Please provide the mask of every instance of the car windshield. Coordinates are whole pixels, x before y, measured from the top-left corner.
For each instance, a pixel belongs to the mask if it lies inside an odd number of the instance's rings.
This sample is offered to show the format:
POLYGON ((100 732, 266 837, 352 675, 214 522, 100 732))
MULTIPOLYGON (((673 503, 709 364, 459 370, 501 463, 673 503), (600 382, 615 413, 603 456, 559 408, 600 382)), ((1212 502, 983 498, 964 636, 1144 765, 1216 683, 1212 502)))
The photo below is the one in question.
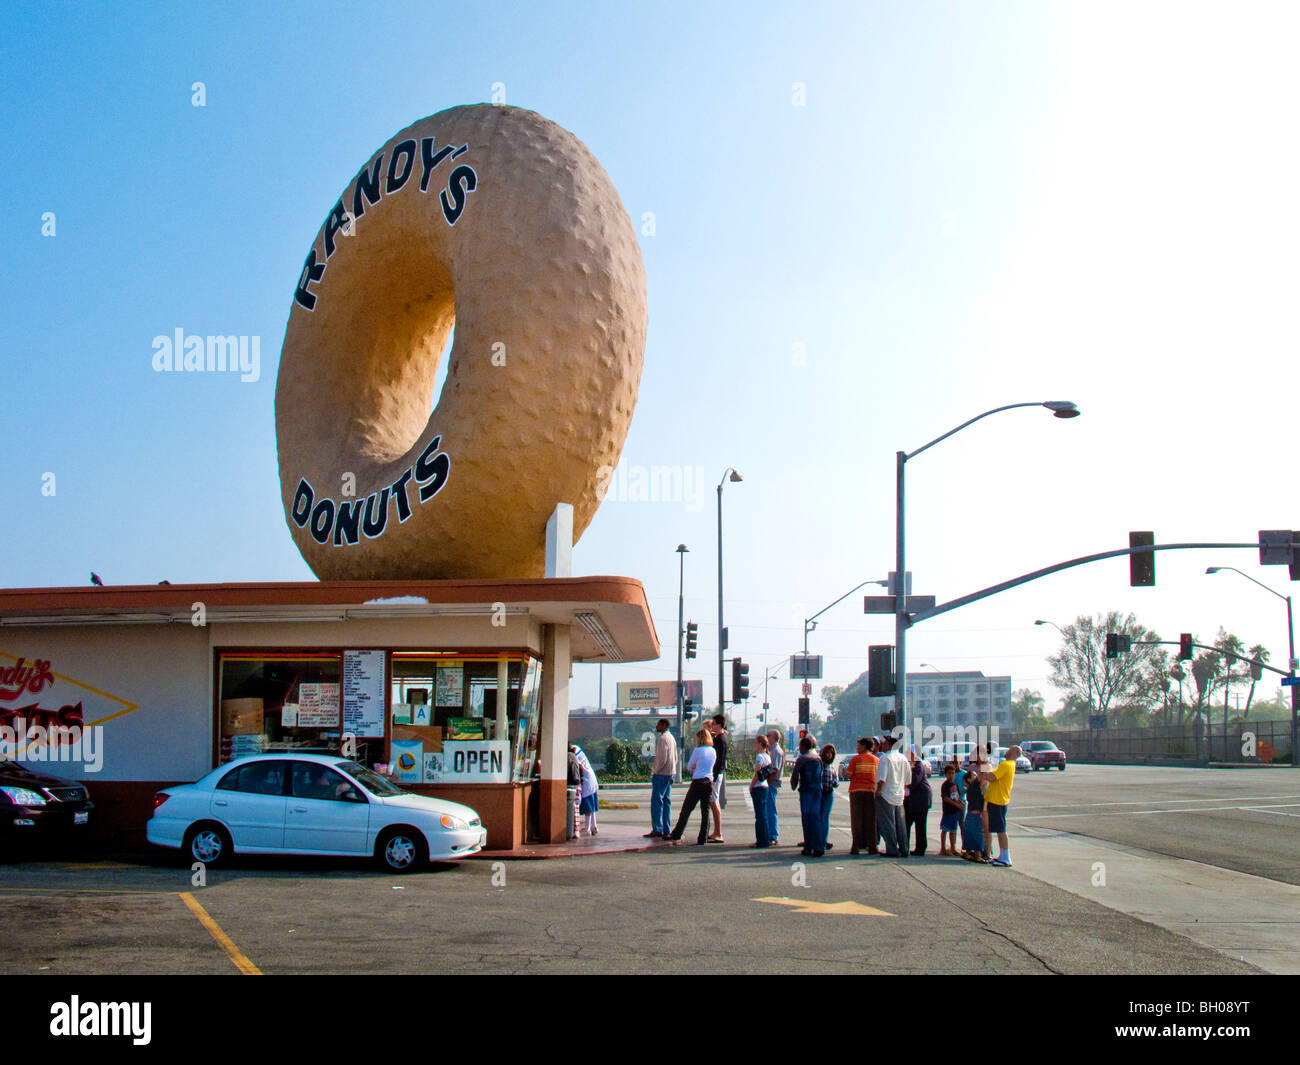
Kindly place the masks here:
POLYGON ((1053 742, 1038 742, 1033 745, 1033 750, 1044 751, 1053 751, 1058 750, 1053 742))
POLYGON ((396 786, 388 780, 362 765, 352 761, 335 762, 336 767, 346 772, 371 793, 378 796, 391 796, 403 794, 403 789, 396 786))

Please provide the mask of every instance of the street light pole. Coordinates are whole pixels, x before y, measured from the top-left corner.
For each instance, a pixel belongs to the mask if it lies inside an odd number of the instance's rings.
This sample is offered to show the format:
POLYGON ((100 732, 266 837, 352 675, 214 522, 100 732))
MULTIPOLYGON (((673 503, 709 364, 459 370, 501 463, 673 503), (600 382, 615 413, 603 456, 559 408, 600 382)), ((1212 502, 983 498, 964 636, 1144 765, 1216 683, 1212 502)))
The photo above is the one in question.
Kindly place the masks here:
POLYGON ((717 487, 718 566, 718 713, 725 713, 724 655, 729 641, 724 638, 723 585, 722 514, 722 500, 723 486, 728 479, 735 483, 744 480, 735 469, 729 467, 724 473, 717 487))
POLYGON ((804 620, 804 643, 803 652, 806 658, 808 654, 808 639, 810 632, 815 630, 817 626, 816 619, 855 592, 869 584, 886 585, 888 581, 878 580, 864 581, 812 616, 804 620))
POLYGON ((1052 410, 1054 417, 1065 419, 1077 417, 1080 413, 1075 403, 1068 401, 1046 401, 1010 404, 989 410, 971 418, 912 452, 896 452, 896 530, 895 623, 895 711, 898 725, 906 726, 906 699, 906 631, 909 625, 906 603, 905 526, 905 468, 906 462, 979 420, 1002 411, 1024 407, 1043 407, 1052 410))
MULTIPOLYGON (((1289 677, 1295 681, 1298 663, 1296 658, 1293 621, 1292 596, 1285 596, 1235 567, 1227 566, 1214 566, 1206 569, 1207 575, 1218 573, 1222 570, 1229 570, 1244 577, 1285 602, 1287 610, 1288 640, 1289 655, 1288 664, 1289 677)), ((1298 688, 1294 683, 1290 685, 1292 710, 1290 737, 1292 767, 1300 765, 1300 758, 1297 754, 1297 737, 1300 732, 1300 706, 1298 688)))
POLYGON ((679 555, 679 610, 676 701, 677 735, 679 744, 683 744, 683 716, 684 712, 683 673, 684 606, 684 554, 690 552, 685 544, 679 544, 677 551, 679 555))

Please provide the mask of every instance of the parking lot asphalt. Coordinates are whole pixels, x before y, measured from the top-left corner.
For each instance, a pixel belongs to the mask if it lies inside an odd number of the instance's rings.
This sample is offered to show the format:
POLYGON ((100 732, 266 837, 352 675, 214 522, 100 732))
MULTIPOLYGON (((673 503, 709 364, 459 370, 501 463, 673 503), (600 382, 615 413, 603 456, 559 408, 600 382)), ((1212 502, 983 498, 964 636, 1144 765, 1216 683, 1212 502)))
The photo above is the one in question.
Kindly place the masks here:
POLYGON ((188 868, 143 865, 103 870, 94 863, 42 863, 2 869, 0 913, 8 934, 1 969, 7 973, 204 973, 241 971, 237 962, 183 904, 188 891, 256 970, 267 973, 396 972, 629 972, 758 973, 771 971, 773 951, 792 967, 814 962, 820 972, 861 972, 864 951, 885 950, 897 972, 931 972, 947 958, 998 973, 1168 972, 1245 973, 1258 970, 1171 933, 1012 871, 933 859, 797 861, 797 855, 709 846, 542 862, 466 862, 396 879, 361 866, 343 869, 296 861, 250 862, 224 873, 213 869, 204 888, 191 888, 188 868), (801 912, 801 907, 845 903, 882 913, 801 912), (754 950, 754 933, 761 928, 766 951, 754 950))
MULTIPOLYGON (((1112 843, 1108 837, 1148 822, 1145 839, 1170 851, 1213 847, 1225 817, 1248 818, 1235 843, 1236 863, 1295 871, 1297 848, 1291 821, 1244 808, 1300 804, 1294 770, 1248 772, 1072 766, 1066 773, 1024 775, 1012 794, 1013 869, 997 869, 937 856, 937 816, 931 816, 931 854, 903 862, 847 856, 847 802, 836 802, 831 839, 839 845, 823 859, 801 859, 795 847, 751 851, 752 817, 742 788, 733 788, 723 824, 728 843, 544 861, 465 861, 398 878, 364 862, 285 858, 242 860, 229 869, 210 869, 200 884, 190 868, 162 854, 73 861, 53 860, 0 863, 0 918, 7 933, 0 971, 8 974, 448 972, 523 973, 761 973, 773 971, 773 957, 828 973, 953 971, 1000 973, 1247 974, 1281 970, 1269 946, 1294 933, 1299 905, 1258 920, 1286 902, 1294 883, 1191 860, 1209 873, 1196 884, 1204 908, 1219 914, 1214 936, 1195 934, 1196 912, 1161 913, 1184 856, 1112 843), (1141 802, 1131 813, 1072 819, 1068 831, 1054 826, 1099 790, 1101 802, 1141 802), (1123 848, 1106 856, 1108 888, 1093 886, 1095 855, 1060 851, 1061 839, 1073 846, 1123 848), (1215 794, 1206 815, 1144 813, 1209 791, 1215 794), (1244 897, 1256 908, 1233 912, 1244 897)), ((601 811, 601 823, 633 825, 648 821, 648 791, 619 791, 617 801, 636 808, 601 811)), ((796 800, 782 789, 782 841, 797 842, 796 800)))

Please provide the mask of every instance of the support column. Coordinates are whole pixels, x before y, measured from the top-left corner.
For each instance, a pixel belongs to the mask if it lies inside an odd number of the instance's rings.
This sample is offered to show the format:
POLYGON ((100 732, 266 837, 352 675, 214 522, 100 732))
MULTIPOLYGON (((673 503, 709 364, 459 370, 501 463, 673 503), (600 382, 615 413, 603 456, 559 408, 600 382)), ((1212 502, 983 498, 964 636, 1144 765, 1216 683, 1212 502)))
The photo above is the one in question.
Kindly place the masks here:
POLYGON ((498 659, 497 691, 494 738, 500 740, 509 739, 508 712, 509 674, 509 660, 504 657, 498 659))
POLYGON ((566 625, 542 625, 542 646, 543 658, 541 686, 539 831, 543 843, 563 843, 567 836, 567 825, 571 815, 566 803, 569 699, 569 680, 571 668, 570 628, 566 625))

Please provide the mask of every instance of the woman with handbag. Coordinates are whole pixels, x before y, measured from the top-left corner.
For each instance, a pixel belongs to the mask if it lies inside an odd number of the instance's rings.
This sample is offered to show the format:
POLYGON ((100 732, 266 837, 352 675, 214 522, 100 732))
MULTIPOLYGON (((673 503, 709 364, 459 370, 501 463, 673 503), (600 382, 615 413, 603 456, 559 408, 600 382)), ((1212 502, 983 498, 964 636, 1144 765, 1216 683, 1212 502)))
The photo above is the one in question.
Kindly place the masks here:
POLYGON ((673 843, 680 843, 688 819, 697 804, 701 805, 701 827, 697 842, 701 847, 707 843, 709 825, 710 803, 713 787, 713 770, 716 758, 712 737, 708 730, 702 729, 695 734, 696 746, 686 767, 692 774, 691 784, 683 802, 678 821, 669 838, 673 843))

